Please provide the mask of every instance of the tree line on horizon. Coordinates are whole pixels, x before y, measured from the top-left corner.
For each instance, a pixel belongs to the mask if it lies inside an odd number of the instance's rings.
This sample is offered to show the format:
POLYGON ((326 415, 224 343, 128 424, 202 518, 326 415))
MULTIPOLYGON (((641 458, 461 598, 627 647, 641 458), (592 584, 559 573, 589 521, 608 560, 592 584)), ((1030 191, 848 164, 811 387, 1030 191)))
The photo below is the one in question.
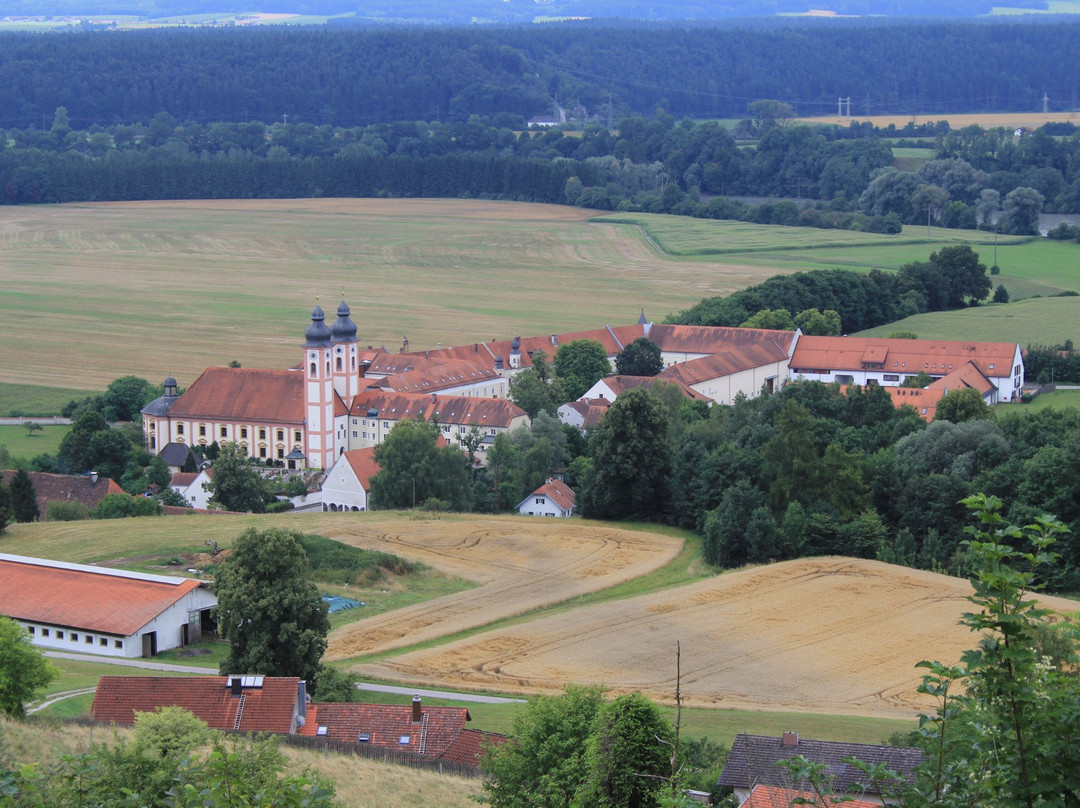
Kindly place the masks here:
POLYGON ((538 26, 386 27, 345 31, 313 27, 72 32, 48 34, 0 33, 0 128, 41 126, 57 106, 65 106, 80 127, 147 121, 160 112, 203 123, 284 120, 346 127, 392 121, 467 120, 469 116, 508 113, 528 118, 552 113, 554 103, 609 120, 664 110, 679 118, 740 118, 752 100, 773 97, 792 104, 799 115, 837 115, 839 97, 850 98, 853 114, 941 115, 960 112, 1039 110, 1046 93, 1054 110, 1076 108, 1080 55, 1074 46, 1080 22, 1057 18, 1052 25, 1026 21, 833 21, 827 25, 791 21, 715 26, 573 23, 538 26))

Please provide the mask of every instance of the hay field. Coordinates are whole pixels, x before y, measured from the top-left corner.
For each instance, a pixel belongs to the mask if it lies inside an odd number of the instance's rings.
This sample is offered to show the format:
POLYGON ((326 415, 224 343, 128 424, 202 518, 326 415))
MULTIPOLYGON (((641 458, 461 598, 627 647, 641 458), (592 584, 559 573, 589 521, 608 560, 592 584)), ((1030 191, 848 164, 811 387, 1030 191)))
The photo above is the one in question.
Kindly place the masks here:
POLYGON ((576 520, 556 526, 547 520, 508 517, 493 517, 476 520, 376 520, 337 523, 323 534, 338 541, 388 552, 424 563, 450 575, 477 583, 479 587, 355 622, 335 630, 330 637, 327 660, 340 660, 430 641, 619 584, 661 568, 681 551, 682 539, 651 532, 637 532, 576 520))
POLYGON ((361 343, 397 349, 406 335, 413 350, 526 334, 546 334, 635 321, 642 307, 656 321, 709 295, 731 291, 774 274, 760 267, 733 274, 719 263, 680 261, 656 252, 636 229, 586 222, 596 212, 554 205, 453 200, 318 199, 314 200, 209 200, 0 207, 0 318, 11 325, 0 333, 0 381, 102 390, 112 378, 131 373, 156 381, 171 373, 186 387, 205 367, 237 360, 246 366, 278 368, 294 365, 316 295, 331 314, 343 294, 352 307, 361 343), (55 354, 41 351, 44 339, 59 347, 55 354))
MULTIPOLYGON (((365 675, 511 692, 554 692, 569 681, 605 683, 614 693, 635 690, 669 701, 674 691, 674 642, 682 643, 682 694, 690 706, 906 718, 933 705, 914 691, 921 677, 913 665, 927 657, 955 663, 962 650, 973 646, 975 636, 955 623, 968 604, 969 584, 963 580, 871 561, 841 558, 813 558, 742 570, 692 584, 621 601, 602 603, 354 668, 365 675)), ((1058 598, 1046 598, 1048 607, 1076 611, 1080 604, 1058 598)))

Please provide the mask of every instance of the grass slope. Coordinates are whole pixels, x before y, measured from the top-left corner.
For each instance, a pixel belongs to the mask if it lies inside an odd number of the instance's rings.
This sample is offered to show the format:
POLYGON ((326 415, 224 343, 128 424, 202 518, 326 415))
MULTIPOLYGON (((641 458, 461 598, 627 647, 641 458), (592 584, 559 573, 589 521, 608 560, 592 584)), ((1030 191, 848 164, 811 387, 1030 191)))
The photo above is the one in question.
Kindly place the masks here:
POLYGON ((55 454, 63 438, 71 428, 67 425, 57 425, 43 424, 42 430, 28 435, 26 427, 19 425, 0 425, 0 447, 6 447, 13 457, 28 459, 43 453, 55 454))
MULTIPOLYGON (((286 774, 297 775, 309 769, 335 782, 337 803, 344 808, 367 808, 376 804, 382 808, 426 808, 433 805, 442 808, 476 808, 474 796, 480 794, 480 781, 386 764, 372 760, 282 746, 288 761, 286 774)), ((8 755, 14 764, 39 762, 47 766, 58 761, 62 755, 74 755, 87 751, 92 743, 112 743, 117 736, 130 740, 131 731, 125 727, 104 732, 86 727, 45 720, 32 719, 26 722, 15 722, 0 716, 0 760, 8 755)))
POLYGON ((924 339, 963 340, 1008 342, 1015 341, 1023 347, 1032 344, 1062 344, 1067 338, 1080 343, 1080 297, 1064 297, 1020 300, 1009 304, 995 304, 960 310, 922 314, 862 332, 858 336, 885 336, 896 331, 911 331, 924 339))
POLYGON ((31 384, 5 383, 0 385, 0 417, 34 416, 58 414, 65 404, 74 399, 81 399, 94 394, 95 391, 57 387, 45 387, 31 384))

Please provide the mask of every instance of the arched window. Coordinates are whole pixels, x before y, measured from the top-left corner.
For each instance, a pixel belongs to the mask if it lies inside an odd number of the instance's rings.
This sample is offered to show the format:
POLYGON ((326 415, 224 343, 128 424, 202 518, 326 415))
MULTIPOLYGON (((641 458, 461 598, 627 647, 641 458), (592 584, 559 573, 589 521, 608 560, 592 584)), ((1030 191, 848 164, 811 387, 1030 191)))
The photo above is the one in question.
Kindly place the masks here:
POLYGON ((336 370, 339 372, 343 370, 342 358, 340 356, 336 358, 336 370))
POLYGON ((317 367, 315 362, 310 363, 310 376, 314 378, 317 374, 317 367))

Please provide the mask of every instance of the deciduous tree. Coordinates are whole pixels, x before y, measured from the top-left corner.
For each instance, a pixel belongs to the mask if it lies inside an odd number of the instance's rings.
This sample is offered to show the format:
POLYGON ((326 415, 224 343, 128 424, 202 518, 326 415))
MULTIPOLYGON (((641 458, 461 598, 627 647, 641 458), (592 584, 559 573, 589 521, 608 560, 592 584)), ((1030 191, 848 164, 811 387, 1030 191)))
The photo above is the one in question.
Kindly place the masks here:
POLYGON ((481 766, 488 776, 482 784, 485 800, 494 808, 569 808, 587 775, 586 751, 596 716, 602 705, 602 689, 568 684, 561 696, 540 696, 529 701, 515 717, 513 723, 514 742, 490 748, 482 753, 481 766))
POLYGON ((0 711, 10 717, 22 718, 25 714, 24 705, 37 690, 45 687, 60 675, 60 671, 45 659, 40 650, 33 646, 25 629, 9 617, 0 616, 0 711))
POLYGON ((311 681, 319 669, 319 661, 325 649, 329 624, 326 606, 309 575, 309 562, 296 532, 275 528, 260 532, 252 528, 241 534, 215 578, 213 589, 218 598, 219 621, 231 649, 220 667, 222 674, 259 674, 273 676, 295 676, 311 681))
POLYGON ((621 375, 646 376, 656 376, 663 368, 663 360, 659 346, 647 337, 643 336, 637 338, 617 354, 615 362, 616 372, 621 375))
POLYGON ((573 803, 575 807, 586 808, 654 808, 671 772, 673 729, 654 703, 641 694, 632 693, 619 697, 602 707, 597 716, 589 742, 586 760, 588 774, 573 803))
POLYGON ((594 340, 582 339, 574 340, 559 347, 555 355, 554 365, 556 374, 563 385, 563 392, 568 400, 575 400, 583 394, 597 381, 610 373, 611 367, 605 350, 602 344, 594 340))
POLYGON ((264 513, 268 502, 272 498, 262 477, 249 463, 245 452, 238 444, 229 442, 222 445, 219 455, 212 466, 210 482, 208 486, 211 493, 210 503, 228 511, 264 513))
POLYGON ((591 441, 591 453, 594 460, 593 471, 580 499, 582 515, 611 519, 654 519, 667 510, 669 495, 670 448, 667 439, 669 425, 667 409, 652 392, 644 388, 635 388, 622 393, 609 408, 591 441))
POLYGON ((436 443, 439 433, 438 425, 430 422, 407 420, 397 424, 383 442, 375 448, 375 459, 381 469, 371 480, 371 498, 374 507, 381 509, 397 509, 410 508, 432 499, 444 502, 453 510, 466 511, 471 507, 473 495, 468 459, 459 449, 448 446, 438 447, 436 443))

